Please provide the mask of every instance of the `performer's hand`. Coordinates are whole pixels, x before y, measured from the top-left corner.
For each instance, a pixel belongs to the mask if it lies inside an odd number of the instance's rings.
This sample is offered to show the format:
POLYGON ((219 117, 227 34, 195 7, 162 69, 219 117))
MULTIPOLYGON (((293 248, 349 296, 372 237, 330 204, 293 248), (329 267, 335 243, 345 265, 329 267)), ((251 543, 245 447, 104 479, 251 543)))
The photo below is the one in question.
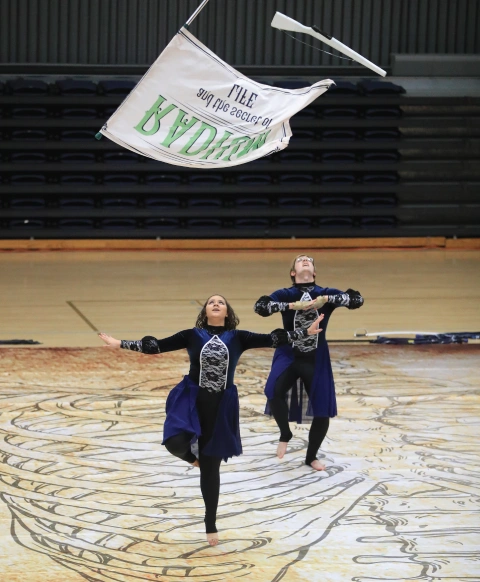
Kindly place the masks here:
POLYGON ((321 314, 312 324, 308 329, 307 332, 309 336, 317 334, 321 332, 322 330, 323 329, 318 327, 320 323, 323 319, 325 314, 321 314))
POLYGON ((109 347, 120 348, 121 346, 121 340, 118 340, 102 332, 98 334, 101 340, 105 342, 106 345, 103 347, 109 347))
POLYGON ((311 301, 297 301, 289 304, 289 308, 293 310, 302 310, 310 308, 311 301))
POLYGON ((323 307, 328 301, 328 296, 324 295, 326 296, 319 296, 315 299, 305 303, 309 304, 303 309, 306 310, 319 309, 323 307))

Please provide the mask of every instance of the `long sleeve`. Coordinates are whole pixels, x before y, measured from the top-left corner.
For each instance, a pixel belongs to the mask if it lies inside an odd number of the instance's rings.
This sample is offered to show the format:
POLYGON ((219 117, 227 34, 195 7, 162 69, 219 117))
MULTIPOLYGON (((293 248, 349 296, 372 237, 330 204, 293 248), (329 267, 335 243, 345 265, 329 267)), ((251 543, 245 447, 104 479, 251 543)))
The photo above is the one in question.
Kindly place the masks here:
POLYGON ((254 311, 258 314, 263 317, 267 317, 275 313, 280 312, 286 311, 289 307, 289 303, 288 299, 281 290, 280 290, 273 293, 269 296, 265 295, 260 297, 257 301, 254 306, 254 311))
POLYGON ((349 309, 355 309, 359 308, 364 304, 364 300, 360 293, 352 289, 348 289, 344 294, 338 290, 328 289, 326 294, 328 298, 328 303, 335 305, 337 307, 341 306, 346 307, 349 309))
POLYGON ((276 348, 282 345, 295 342, 308 336, 307 329, 298 329, 293 331, 289 331, 279 328, 268 334, 260 334, 242 330, 238 331, 238 335, 242 344, 243 351, 244 350, 266 347, 271 347, 276 348))
POLYGON ((152 336, 146 336, 140 340, 121 340, 121 348, 139 352, 146 354, 156 354, 179 350, 187 347, 189 336, 192 330, 184 330, 174 335, 160 340, 152 336))

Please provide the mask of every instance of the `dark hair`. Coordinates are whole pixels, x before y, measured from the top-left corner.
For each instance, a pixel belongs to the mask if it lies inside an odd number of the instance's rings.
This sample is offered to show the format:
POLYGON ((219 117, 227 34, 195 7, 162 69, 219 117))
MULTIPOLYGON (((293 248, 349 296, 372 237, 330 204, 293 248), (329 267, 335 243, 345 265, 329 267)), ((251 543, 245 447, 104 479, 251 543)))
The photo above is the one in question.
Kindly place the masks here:
MULTIPOLYGON (((292 283, 295 283, 296 281, 295 275, 291 276, 292 271, 295 271, 296 273, 296 263, 298 258, 305 256, 309 256, 304 253, 303 254, 297 255, 293 260, 292 265, 290 269, 290 276, 292 283)), ((312 263, 315 270, 315 264, 313 259, 312 258, 312 263)), ((315 276, 314 279, 315 281, 315 276)))
POLYGON ((225 326, 226 330, 232 330, 236 329, 238 325, 240 320, 227 300, 223 296, 218 294, 214 294, 209 297, 205 302, 197 318, 196 322, 195 327, 202 329, 206 328, 208 324, 208 319, 206 313, 206 307, 209 301, 214 295, 218 295, 224 299, 227 309, 227 314, 225 320, 225 326))

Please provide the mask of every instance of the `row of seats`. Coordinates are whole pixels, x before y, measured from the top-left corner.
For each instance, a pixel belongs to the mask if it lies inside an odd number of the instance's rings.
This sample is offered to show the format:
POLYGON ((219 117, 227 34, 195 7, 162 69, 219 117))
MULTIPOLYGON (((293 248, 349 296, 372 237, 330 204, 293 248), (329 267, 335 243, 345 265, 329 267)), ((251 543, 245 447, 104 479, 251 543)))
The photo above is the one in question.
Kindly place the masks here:
MULTIPOLYGON (((1 162, 40 164, 49 162, 70 163, 137 163, 148 162, 147 158, 126 150, 109 152, 105 151, 95 152, 71 151, 54 152, 50 151, 18 151, 0 155, 1 162)), ((314 163, 323 162, 327 163, 388 162, 397 162, 400 158, 400 154, 396 151, 348 151, 300 152, 283 152, 262 158, 262 163, 314 163)))
MULTIPOLYGON (((320 141, 352 141, 361 140, 374 142, 379 141, 398 140, 403 136, 398 128, 388 128, 352 129, 348 128, 310 129, 303 129, 297 128, 291 138, 289 143, 320 141)), ((0 133, 0 141, 62 141, 66 142, 87 141, 93 142, 98 130, 81 128, 59 129, 28 128, 20 129, 3 129, 0 133)))
MULTIPOLYGON (((138 81, 130 79, 106 79, 98 81, 86 78, 74 78, 58 79, 51 84, 41 79, 28 77, 19 77, 5 82, 0 82, 0 94, 14 95, 18 96, 25 95, 37 95, 93 96, 97 95, 108 96, 124 96, 129 94, 138 81)), ((352 96, 357 95, 374 96, 397 95, 405 93, 404 88, 391 82, 366 80, 356 83, 345 81, 339 81, 329 89, 328 94, 338 96, 343 95, 352 96)), ((310 83, 300 79, 285 79, 273 83, 273 86, 291 89, 296 89, 308 86, 310 83)), ((270 80, 259 80, 265 84, 271 84, 270 80)))
POLYGON ((393 194, 372 194, 356 196, 348 194, 323 195, 316 198, 305 196, 280 196, 272 198, 264 196, 242 196, 232 199, 224 199, 212 197, 193 197, 185 198, 152 196, 143 198, 132 196, 101 197, 97 198, 90 196, 61 196, 57 198, 36 196, 23 196, 0 199, 0 207, 16 209, 29 208, 153 208, 269 208, 277 207, 282 208, 311 208, 315 206, 360 206, 364 207, 385 206, 393 207, 397 205, 397 197, 393 194))
POLYGON ((296 173, 274 176, 267 174, 250 174, 226 176, 214 174, 187 174, 183 176, 172 174, 165 175, 161 174, 144 175, 128 173, 80 174, 51 175, 40 173, 22 173, 9 175, 4 171, 3 183, 16 186, 51 184, 56 183, 66 185, 98 185, 102 184, 128 187, 140 184, 163 186, 167 188, 184 185, 203 186, 219 186, 229 182, 247 186, 258 186, 275 184, 286 185, 330 184, 337 183, 350 184, 361 183, 370 184, 375 183, 390 184, 399 182, 399 175, 395 172, 334 172, 318 172, 314 174, 306 174, 296 173))
POLYGON ((131 218, 108 218, 104 219, 76 218, 50 219, 37 218, 0 220, 0 228, 7 229, 26 230, 47 228, 72 229, 154 229, 209 228, 220 229, 224 228, 253 229, 287 228, 304 229, 327 227, 358 227, 362 228, 375 227, 394 227, 397 223, 395 216, 372 216, 370 217, 326 217, 313 219, 302 217, 295 217, 271 219, 267 218, 239 218, 231 220, 216 218, 194 218, 190 219, 164 218, 137 219, 131 218))
MULTIPOLYGON (((48 107, 35 105, 23 106, 0 107, 0 118, 25 119, 41 119, 54 118, 70 120, 75 119, 99 119, 104 120, 108 118, 115 112, 117 108, 105 107, 74 107, 52 106, 48 107)), ((332 107, 307 107, 296 114, 296 118, 319 119, 354 119, 358 118, 373 119, 398 119, 403 115, 400 106, 383 106, 371 107, 338 106, 332 107)))

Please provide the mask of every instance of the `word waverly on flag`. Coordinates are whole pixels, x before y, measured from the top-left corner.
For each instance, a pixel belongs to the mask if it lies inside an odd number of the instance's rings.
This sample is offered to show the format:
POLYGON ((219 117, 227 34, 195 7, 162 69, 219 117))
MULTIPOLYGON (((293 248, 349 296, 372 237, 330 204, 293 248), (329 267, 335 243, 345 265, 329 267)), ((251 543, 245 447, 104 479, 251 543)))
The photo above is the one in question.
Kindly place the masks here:
POLYGON ((199 168, 215 168, 239 165, 286 148, 292 134, 289 123, 290 118, 325 92, 334 81, 324 80, 304 88, 291 90, 265 85, 248 78, 223 61, 183 27, 173 38, 146 74, 101 130, 101 134, 122 146, 150 158, 176 165, 199 168))

